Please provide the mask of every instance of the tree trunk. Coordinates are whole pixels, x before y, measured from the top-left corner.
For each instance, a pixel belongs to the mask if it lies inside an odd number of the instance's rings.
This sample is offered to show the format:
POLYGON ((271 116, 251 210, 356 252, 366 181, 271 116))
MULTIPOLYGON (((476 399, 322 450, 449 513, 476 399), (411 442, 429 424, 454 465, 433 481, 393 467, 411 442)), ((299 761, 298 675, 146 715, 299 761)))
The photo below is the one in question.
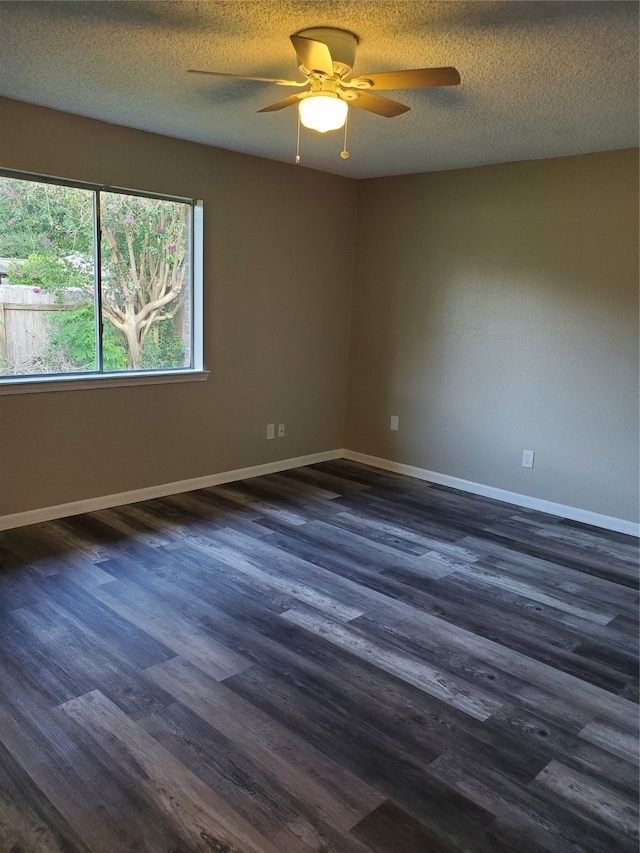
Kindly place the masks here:
POLYGON ((128 369, 133 370, 137 370, 142 369, 142 346, 138 336, 138 330, 135 316, 129 315, 126 319, 123 332, 126 338, 128 359, 128 369))

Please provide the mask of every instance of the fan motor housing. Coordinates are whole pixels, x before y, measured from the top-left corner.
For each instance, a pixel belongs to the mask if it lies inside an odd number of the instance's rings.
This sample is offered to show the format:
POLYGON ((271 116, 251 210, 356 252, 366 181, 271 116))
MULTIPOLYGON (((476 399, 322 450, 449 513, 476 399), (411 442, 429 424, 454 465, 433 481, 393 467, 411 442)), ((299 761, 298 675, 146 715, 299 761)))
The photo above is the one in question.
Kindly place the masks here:
MULTIPOLYGON (((343 77, 352 71, 355 59, 358 40, 356 35, 348 31, 329 27, 314 27, 300 31, 296 35, 326 44, 330 51, 335 73, 340 77, 343 77)), ((308 74, 309 69, 305 69, 301 66, 301 71, 308 74)))

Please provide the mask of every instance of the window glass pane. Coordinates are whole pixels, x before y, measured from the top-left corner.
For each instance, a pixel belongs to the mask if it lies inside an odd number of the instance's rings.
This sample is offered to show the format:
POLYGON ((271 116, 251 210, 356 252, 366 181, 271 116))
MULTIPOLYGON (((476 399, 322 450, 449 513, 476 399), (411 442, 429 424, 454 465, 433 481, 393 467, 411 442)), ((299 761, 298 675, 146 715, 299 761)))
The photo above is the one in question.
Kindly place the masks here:
POLYGON ((185 203, 111 192, 100 192, 103 342, 103 367, 107 371, 167 369, 189 367, 191 360, 190 274, 191 206, 185 203))
POLYGON ((93 191, 0 176, 0 375, 40 375, 92 371, 96 369, 93 228, 93 191))

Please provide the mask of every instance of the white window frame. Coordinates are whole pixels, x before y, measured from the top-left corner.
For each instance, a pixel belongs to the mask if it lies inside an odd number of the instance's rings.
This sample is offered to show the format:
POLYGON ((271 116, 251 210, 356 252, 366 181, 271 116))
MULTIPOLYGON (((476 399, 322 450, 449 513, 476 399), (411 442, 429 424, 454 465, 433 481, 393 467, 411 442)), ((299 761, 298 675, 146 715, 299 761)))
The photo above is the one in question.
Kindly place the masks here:
POLYGON ((100 387, 112 387, 166 384, 197 381, 206 381, 210 372, 204 368, 203 353, 203 235, 204 222, 202 201, 140 190, 83 182, 8 169, 0 169, 0 176, 73 187, 98 192, 124 193, 149 198, 157 198, 189 204, 193 208, 192 220, 190 277, 191 307, 191 366, 183 368, 167 368, 139 371, 101 372, 97 371, 74 374, 0 376, 0 396, 4 395, 90 389, 100 387))

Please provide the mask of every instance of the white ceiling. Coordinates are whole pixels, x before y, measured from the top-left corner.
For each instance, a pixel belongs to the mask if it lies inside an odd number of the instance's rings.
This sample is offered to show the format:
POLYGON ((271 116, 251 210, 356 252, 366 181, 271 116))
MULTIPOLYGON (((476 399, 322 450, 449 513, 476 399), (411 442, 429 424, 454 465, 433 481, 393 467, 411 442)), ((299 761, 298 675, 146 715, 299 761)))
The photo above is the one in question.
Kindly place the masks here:
POLYGON ((515 2, 464 2, 402 2, 353 0, 318 2, 165 0, 161 2, 106 0, 63 2, 4 0, 0 3, 0 95, 137 128, 287 162, 295 161, 296 108, 258 115, 256 110, 296 90, 255 82, 231 81, 185 73, 191 67, 258 76, 297 78, 296 57, 288 36, 310 26, 334 26, 354 32, 360 38, 354 73, 450 65, 460 70, 460 87, 383 93, 412 107, 410 111, 392 120, 351 108, 349 127, 349 160, 341 160, 342 132, 319 135, 302 129, 302 165, 357 178, 421 172, 638 146, 638 4, 634 2, 515 2))

